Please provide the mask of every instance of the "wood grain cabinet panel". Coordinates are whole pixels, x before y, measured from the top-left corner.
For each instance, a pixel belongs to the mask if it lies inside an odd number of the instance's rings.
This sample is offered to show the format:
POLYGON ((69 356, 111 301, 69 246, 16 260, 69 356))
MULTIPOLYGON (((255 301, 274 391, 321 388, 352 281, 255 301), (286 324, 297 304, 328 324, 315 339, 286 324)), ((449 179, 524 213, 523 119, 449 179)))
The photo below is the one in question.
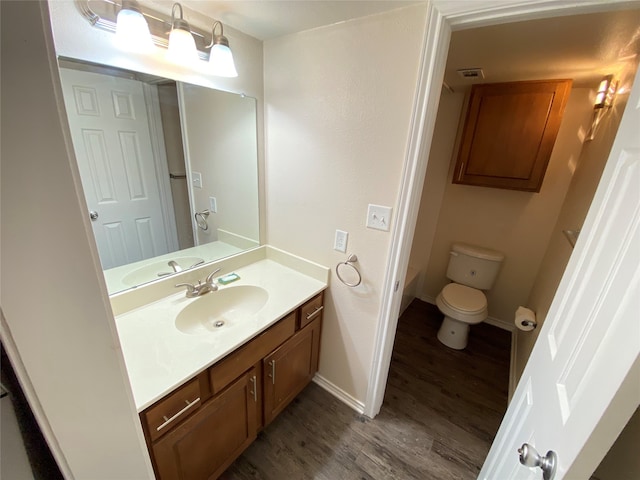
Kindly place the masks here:
POLYGON ((244 450, 255 439, 257 430, 256 413, 257 398, 254 394, 255 382, 255 371, 251 370, 238 379, 225 390, 212 398, 196 413, 153 445, 153 452, 159 478, 163 480, 201 480, 218 477, 244 450))
POLYGON ((200 407, 204 399, 202 398, 199 379, 195 378, 177 389, 146 410, 142 417, 145 428, 151 440, 155 440, 173 428, 173 427, 193 413, 200 407))
POLYGON ((321 319, 316 319, 296 334, 271 354, 263 360, 264 384, 263 388, 264 402, 264 425, 268 425, 312 379, 318 368, 318 359, 320 340, 321 319))
POLYGON ((323 292, 322 292, 310 300, 300 307, 300 311, 299 328, 303 328, 313 320, 318 318, 322 318, 323 308, 323 292))
POLYGON ((471 92, 452 183, 537 192, 540 190, 561 122, 571 86, 572 80, 550 80, 473 85, 471 92))
POLYGON ((228 355, 210 369, 210 379, 212 390, 214 394, 220 391, 241 374, 253 366, 256 362, 261 361, 264 357, 275 349, 294 334, 296 325, 296 312, 293 312, 273 326, 234 352, 228 355))

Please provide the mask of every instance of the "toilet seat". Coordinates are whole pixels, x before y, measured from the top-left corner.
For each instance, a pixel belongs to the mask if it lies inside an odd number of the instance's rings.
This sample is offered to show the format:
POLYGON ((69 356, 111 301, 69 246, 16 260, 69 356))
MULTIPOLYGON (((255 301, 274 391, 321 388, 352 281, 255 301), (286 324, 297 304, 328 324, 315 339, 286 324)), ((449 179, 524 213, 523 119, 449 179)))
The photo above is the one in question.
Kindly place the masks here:
POLYGON ((450 283, 444 287, 436 299, 436 304, 442 313, 446 316, 463 323, 470 324, 476 324, 485 320, 488 315, 487 301, 483 292, 474 288, 455 283, 450 283))
POLYGON ((485 296, 482 291, 463 285, 455 283, 450 283, 444 287, 441 293, 441 298, 444 303, 451 308, 456 310, 462 313, 471 314, 479 313, 487 308, 487 301, 485 296))

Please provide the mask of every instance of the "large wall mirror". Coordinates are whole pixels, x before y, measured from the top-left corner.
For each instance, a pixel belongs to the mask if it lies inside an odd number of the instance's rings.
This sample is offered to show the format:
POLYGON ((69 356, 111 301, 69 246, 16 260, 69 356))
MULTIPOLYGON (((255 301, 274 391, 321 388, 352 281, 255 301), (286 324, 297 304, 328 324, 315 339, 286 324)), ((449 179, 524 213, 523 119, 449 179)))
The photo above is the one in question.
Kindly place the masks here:
POLYGON ((120 69, 59 58, 59 62, 65 105, 84 192, 109 293, 113 294, 259 245, 259 215, 256 102, 254 98, 120 69))

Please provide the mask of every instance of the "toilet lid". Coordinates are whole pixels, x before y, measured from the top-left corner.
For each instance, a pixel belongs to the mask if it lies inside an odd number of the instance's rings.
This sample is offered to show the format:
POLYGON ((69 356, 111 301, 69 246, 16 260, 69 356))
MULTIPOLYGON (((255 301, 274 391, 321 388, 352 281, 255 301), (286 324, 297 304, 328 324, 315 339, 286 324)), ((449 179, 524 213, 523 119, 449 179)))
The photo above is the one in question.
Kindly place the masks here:
POLYGON ((443 300, 453 308, 460 311, 467 312, 477 312, 486 308, 486 296, 479 290, 466 286, 455 283, 450 283, 443 288, 441 295, 443 300))

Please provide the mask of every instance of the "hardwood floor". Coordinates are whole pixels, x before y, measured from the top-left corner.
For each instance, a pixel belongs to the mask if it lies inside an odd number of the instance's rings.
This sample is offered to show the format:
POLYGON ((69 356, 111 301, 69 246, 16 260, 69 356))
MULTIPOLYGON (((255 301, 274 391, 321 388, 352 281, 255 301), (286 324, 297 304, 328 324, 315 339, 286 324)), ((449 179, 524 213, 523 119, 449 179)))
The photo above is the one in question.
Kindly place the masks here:
POLYGON ((442 318, 436 307, 415 299, 399 320, 385 400, 379 415, 373 420, 358 414, 315 384, 309 385, 258 438, 222 476, 223 480, 242 479, 289 480, 308 479, 342 480, 397 479, 475 479, 481 467, 506 408, 510 349, 510 333, 484 323, 473 327, 466 350, 456 351, 443 346, 435 337, 442 318))

